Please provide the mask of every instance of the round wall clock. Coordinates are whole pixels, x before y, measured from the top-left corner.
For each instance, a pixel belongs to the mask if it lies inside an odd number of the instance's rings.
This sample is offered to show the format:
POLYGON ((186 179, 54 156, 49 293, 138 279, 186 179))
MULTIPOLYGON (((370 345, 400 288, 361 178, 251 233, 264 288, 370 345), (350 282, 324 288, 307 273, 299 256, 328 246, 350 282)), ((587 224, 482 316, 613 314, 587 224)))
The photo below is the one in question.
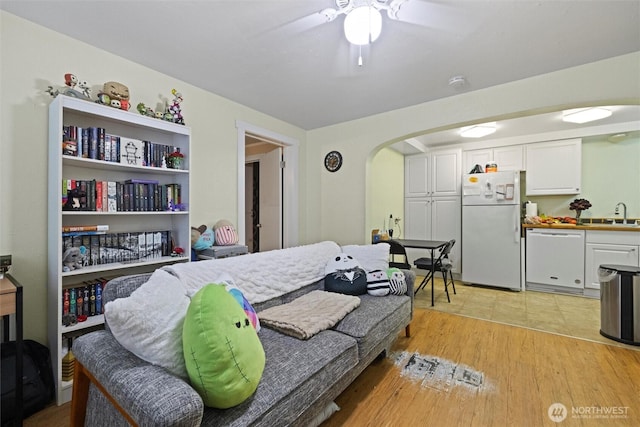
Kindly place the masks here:
POLYGON ((343 159, 341 153, 337 151, 330 151, 325 157, 324 162, 326 169, 331 172, 335 172, 341 168, 343 159))

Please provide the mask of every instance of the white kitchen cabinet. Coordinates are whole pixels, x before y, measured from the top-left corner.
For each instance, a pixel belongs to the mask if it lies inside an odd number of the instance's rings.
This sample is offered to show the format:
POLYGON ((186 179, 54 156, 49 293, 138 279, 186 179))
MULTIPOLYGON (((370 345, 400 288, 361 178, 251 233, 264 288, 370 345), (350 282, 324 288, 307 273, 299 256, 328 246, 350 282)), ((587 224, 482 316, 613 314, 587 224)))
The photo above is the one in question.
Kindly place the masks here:
POLYGON ((425 154, 405 156, 405 197, 425 197, 429 195, 430 187, 430 174, 431 170, 430 165, 431 157, 425 154))
POLYGON ((410 155, 405 158, 405 197, 451 196, 460 194, 461 180, 461 150, 457 149, 451 150, 440 150, 425 154, 410 155))
POLYGON ((524 145, 516 145, 510 146, 499 147, 477 150, 469 150, 464 153, 464 173, 469 173, 473 168, 477 164, 481 165, 484 169, 487 163, 494 160, 498 167, 498 171, 517 170, 525 170, 524 155, 524 145))
POLYGON ((526 285, 528 289, 573 293, 582 295, 584 288, 584 274, 585 234, 584 230, 548 229, 526 228, 526 285))
MULTIPOLYGON (((450 257, 453 263, 453 269, 456 273, 460 271, 461 247, 461 196, 441 196, 443 197, 411 198, 405 198, 405 225, 404 238, 409 239, 442 240, 456 239, 456 243, 453 248, 450 257)), ((408 248, 407 253, 411 262, 417 258, 427 256, 423 250, 408 248)))
POLYGON ((610 264, 636 266, 640 266, 640 233, 636 232, 623 232, 611 231, 587 230, 586 235, 585 264, 585 295, 598 298, 600 286, 598 275, 599 266, 605 264, 610 264))
POLYGON ((550 195, 579 194, 581 190, 581 165, 582 161, 581 150, 581 139, 573 139, 526 144, 526 195, 550 195))

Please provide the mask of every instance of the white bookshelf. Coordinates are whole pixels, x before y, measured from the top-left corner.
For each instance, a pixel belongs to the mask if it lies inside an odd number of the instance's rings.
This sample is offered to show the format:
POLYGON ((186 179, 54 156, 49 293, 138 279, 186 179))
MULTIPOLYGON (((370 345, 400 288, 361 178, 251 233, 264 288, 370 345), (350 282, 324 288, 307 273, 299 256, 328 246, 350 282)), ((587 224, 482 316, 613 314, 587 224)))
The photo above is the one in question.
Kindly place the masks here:
POLYGON ((68 336, 76 336, 99 327, 105 322, 102 315, 89 316, 87 321, 64 327, 62 323, 62 299, 64 289, 82 286, 83 282, 129 274, 150 272, 163 265, 178 262, 189 262, 190 234, 189 206, 190 194, 190 175, 189 171, 191 131, 188 127, 99 104, 60 95, 54 99, 49 108, 48 235, 48 343, 50 349, 56 386, 56 397, 58 406, 71 400, 72 390, 72 381, 62 381, 62 356, 63 346, 68 336), (63 272, 62 263, 63 247, 62 226, 92 225, 109 224, 109 233, 132 233, 169 230, 174 244, 186 250, 183 257, 161 256, 133 261, 108 263, 88 266, 76 270, 63 272), (136 179, 156 180, 161 184, 180 183, 182 202, 187 208, 179 211, 106 212, 86 211, 62 211, 62 179, 109 181, 121 181, 136 179), (179 147, 184 156, 183 169, 177 170, 158 167, 138 166, 71 156, 62 154, 63 129, 65 125, 84 127, 102 127, 110 134, 179 147))

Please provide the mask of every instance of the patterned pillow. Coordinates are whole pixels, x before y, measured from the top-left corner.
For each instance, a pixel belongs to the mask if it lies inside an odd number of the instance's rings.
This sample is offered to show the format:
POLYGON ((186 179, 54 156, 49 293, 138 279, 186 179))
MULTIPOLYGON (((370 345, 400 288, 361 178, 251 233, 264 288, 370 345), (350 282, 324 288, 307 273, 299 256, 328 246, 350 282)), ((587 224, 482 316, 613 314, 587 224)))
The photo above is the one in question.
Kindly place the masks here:
POLYGON ((239 239, 238 235, 233 225, 229 221, 225 220, 219 220, 213 227, 215 235, 215 243, 218 245, 234 245, 238 243, 239 239))
POLYGON ((367 273, 367 294, 375 296, 387 296, 390 292, 390 286, 389 279, 387 275, 386 271, 380 270, 375 270, 367 273))
POLYGON ((365 271, 361 267, 357 260, 350 256, 344 253, 339 253, 327 263, 325 270, 325 290, 349 295, 361 295, 367 293, 367 279, 365 271))
POLYGON ((394 295, 403 295, 407 293, 407 287, 405 274, 401 270, 397 268, 389 268, 387 271, 387 275, 389 279, 390 293, 394 295))

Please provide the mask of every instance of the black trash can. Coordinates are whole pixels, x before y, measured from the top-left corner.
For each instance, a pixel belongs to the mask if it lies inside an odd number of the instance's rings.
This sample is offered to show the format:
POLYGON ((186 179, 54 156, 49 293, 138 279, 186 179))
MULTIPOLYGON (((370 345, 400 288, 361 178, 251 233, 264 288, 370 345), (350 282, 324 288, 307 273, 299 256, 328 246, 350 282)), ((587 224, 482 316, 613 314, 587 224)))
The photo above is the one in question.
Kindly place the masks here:
POLYGON ((621 265, 614 265, 604 264, 598 269, 600 286, 601 320, 600 334, 608 338, 627 344, 640 346, 640 267, 621 265))

